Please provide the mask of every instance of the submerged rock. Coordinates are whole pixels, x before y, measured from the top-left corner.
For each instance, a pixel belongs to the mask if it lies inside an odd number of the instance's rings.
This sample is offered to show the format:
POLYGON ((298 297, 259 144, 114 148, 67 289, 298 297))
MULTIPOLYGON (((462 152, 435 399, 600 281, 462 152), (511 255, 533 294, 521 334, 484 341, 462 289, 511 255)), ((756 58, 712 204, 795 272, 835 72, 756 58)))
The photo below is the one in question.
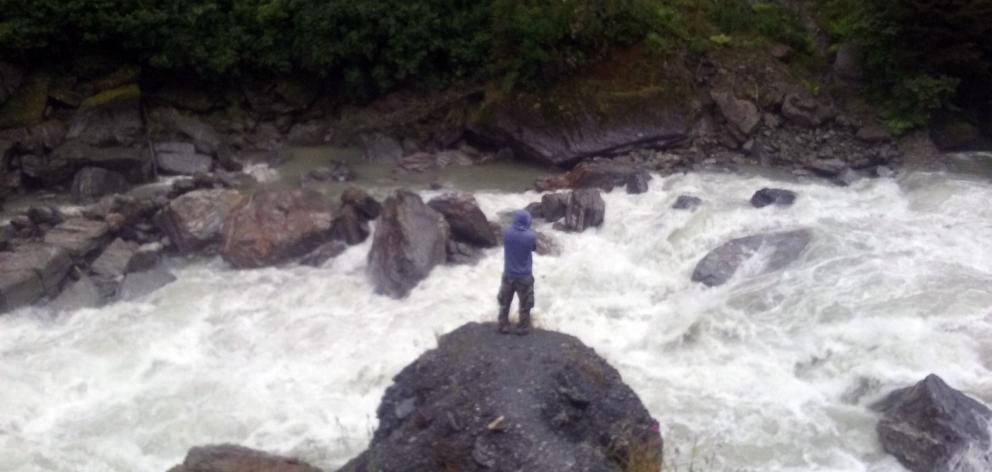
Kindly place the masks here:
POLYGON ((808 245, 812 237, 810 231, 802 229, 788 232, 761 234, 735 239, 728 242, 708 253, 697 265, 692 275, 692 281, 699 282, 711 287, 722 285, 731 279, 741 265, 756 254, 763 251, 770 251, 770 255, 764 269, 765 272, 771 272, 782 268, 798 258, 808 245))
POLYGON ((549 222, 556 222, 565 216, 565 214, 568 202, 569 194, 564 193, 543 194, 541 201, 541 212, 544 219, 549 222))
POLYGON ((492 229, 485 215, 479 207, 478 203, 472 195, 461 193, 447 193, 428 201, 429 206, 443 215, 450 227, 452 236, 457 241, 475 246, 488 248, 498 246, 497 235, 492 229))
POLYGON ((795 201, 798 195, 794 192, 789 190, 773 188, 763 188, 755 193, 752 197, 750 201, 752 205, 757 208, 762 208, 769 205, 784 206, 791 206, 795 201))
POLYGON ((539 329, 524 337, 499 335, 494 325, 470 323, 440 338, 437 348, 426 353, 394 377, 394 384, 387 390, 377 411, 379 425, 367 450, 344 466, 340 472, 435 472, 439 470, 478 471, 583 471, 660 470, 663 441, 656 422, 647 411, 636 394, 623 382, 618 372, 588 347, 572 336, 539 329))
POLYGON ((80 279, 71 283, 47 306, 51 309, 57 311, 68 311, 89 308, 95 308, 100 306, 104 302, 105 297, 101 295, 100 290, 90 277, 83 275, 80 279))
POLYGON ((126 85, 121 87, 101 92, 84 100, 69 124, 67 137, 95 146, 130 146, 144 142, 145 138, 141 110, 141 91, 137 85, 126 85))
POLYGON ((192 448, 188 453, 183 463, 172 468, 167 472, 321 472, 320 470, 298 460, 274 455, 234 445, 212 445, 192 448))
POLYGON ((337 216, 334 217, 331 228, 331 238, 342 241, 349 245, 356 245, 365 241, 370 234, 370 229, 366 219, 364 219, 360 211, 356 207, 349 205, 343 205, 337 216))
POLYGON ((702 204, 702 200, 698 197, 693 196, 689 195, 680 195, 677 199, 675 203, 673 204, 672 209, 681 210, 687 210, 691 211, 695 209, 702 204))
POLYGON ((340 240, 333 240, 323 244, 305 256, 300 260, 300 264, 315 267, 319 267, 323 265, 328 261, 337 257, 346 251, 349 245, 345 242, 340 240))
POLYGON ((257 268, 281 263, 308 253, 331 238, 332 209, 330 203, 321 192, 311 189, 303 188, 292 190, 259 192, 251 197, 243 204, 231 212, 224 227, 220 252, 225 261, 237 268, 257 268))
POLYGON ((938 376, 931 374, 916 385, 892 392, 875 407, 884 413, 877 426, 878 435, 884 449, 895 457, 908 469, 914 472, 985 472, 992 469, 992 446, 989 427, 992 415, 988 407, 950 387, 938 376))
POLYGON ((368 259, 368 269, 377 293, 399 298, 405 296, 438 265, 445 263, 447 257, 446 244, 450 236, 449 226, 442 215, 425 204, 418 195, 401 189, 386 199, 374 236, 368 259))
POLYGON ((162 267, 157 267, 150 270, 139 272, 130 273, 126 275, 121 285, 119 292, 119 298, 123 300, 132 300, 149 294, 159 289, 176 281, 178 279, 170 272, 162 267))

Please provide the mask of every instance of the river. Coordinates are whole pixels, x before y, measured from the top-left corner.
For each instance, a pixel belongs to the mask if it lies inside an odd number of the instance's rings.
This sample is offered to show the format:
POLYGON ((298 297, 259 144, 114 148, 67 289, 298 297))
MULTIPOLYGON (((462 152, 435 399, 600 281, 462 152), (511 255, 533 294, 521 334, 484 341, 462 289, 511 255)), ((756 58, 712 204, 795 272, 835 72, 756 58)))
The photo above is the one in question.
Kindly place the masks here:
MULTIPOLYGON (((758 175, 697 173, 652 179, 649 193, 631 197, 620 189, 607 195, 606 225, 579 235, 555 234, 564 250, 560 257, 536 257, 536 324, 578 336, 613 364, 661 422, 671 471, 776 471, 898 472, 904 469, 878 445, 871 403, 889 390, 917 382, 931 372, 988 404, 992 401, 992 185, 985 177, 918 172, 888 179, 864 180, 844 189, 821 182, 780 182, 758 175), (749 263, 724 287, 708 288, 689 282, 694 265, 705 253, 728 239, 767 230, 810 228, 815 237, 801 258, 783 270, 763 275, 749 263), (801 195, 792 208, 753 209, 747 202, 753 191, 768 185, 787 186, 801 195), (680 194, 696 194, 706 201, 695 213, 668 209, 680 194)), ((141 300, 59 315, 30 307, 0 318, 0 471, 159 472, 181 461, 190 446, 226 441, 297 457, 332 470, 363 450, 376 425, 375 408, 394 374, 436 343, 436 337, 466 322, 493 319, 502 254, 490 249, 478 265, 440 267, 404 301, 375 296, 364 274, 368 241, 321 268, 289 267, 235 272, 219 260, 169 262, 179 281, 141 300)), ((475 194, 489 217, 538 199, 538 195, 485 190, 475 194)))

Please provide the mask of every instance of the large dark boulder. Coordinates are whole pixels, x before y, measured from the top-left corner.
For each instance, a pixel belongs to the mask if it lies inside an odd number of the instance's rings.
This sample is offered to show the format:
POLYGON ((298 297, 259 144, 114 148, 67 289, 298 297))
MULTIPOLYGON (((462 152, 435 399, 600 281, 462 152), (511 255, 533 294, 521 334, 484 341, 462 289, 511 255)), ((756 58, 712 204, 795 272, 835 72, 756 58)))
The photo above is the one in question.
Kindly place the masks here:
POLYGON ((331 238, 330 232, 333 215, 330 201, 321 193, 313 189, 301 188, 292 190, 272 191, 262 191, 252 196, 230 214, 224 226, 220 255, 235 268, 257 268, 279 264, 304 255, 331 238))
POLYGON ((769 205, 782 206, 791 206, 795 201, 798 195, 794 192, 789 190, 773 188, 763 188, 755 193, 752 197, 750 201, 752 205, 757 208, 762 208, 769 205))
POLYGON ((698 197, 690 195, 680 195, 672 206, 672 209, 681 210, 687 210, 691 211, 694 210, 704 202, 698 197))
POLYGON ((160 229, 167 235, 178 250, 183 253, 191 253, 210 248, 220 242, 223 226, 230 212, 244 200, 245 196, 236 190, 222 189, 195 190, 182 195, 171 201, 156 217, 156 222, 160 229))
POLYGON ((144 128, 141 111, 141 92, 137 85, 132 84, 105 91, 84 100, 70 122, 67 137, 94 146, 131 146, 145 142, 144 128))
POLYGON ((167 472, 321 472, 320 470, 298 460, 274 455, 234 445, 213 445, 192 448, 188 453, 183 463, 172 468, 167 472))
POLYGON ((89 202, 100 198, 104 196, 124 192, 128 190, 129 184, 126 178, 121 174, 114 171, 96 167, 86 167, 77 172, 73 180, 71 191, 74 201, 79 202, 89 202))
POLYGON ((555 222, 564 217, 568 202, 569 194, 565 193, 553 193, 542 195, 540 206, 542 217, 549 222, 555 222))
POLYGON ((711 97, 717 105, 721 113, 727 121, 734 126, 736 132, 741 136, 745 137, 751 135, 758 127, 762 118, 762 114, 756 105, 750 101, 737 98, 731 91, 711 91, 711 97))
POLYGON ((300 260, 300 264, 315 267, 319 267, 342 254, 348 249, 348 245, 345 241, 335 239, 327 242, 318 247, 300 260))
POLYGON ((51 81, 51 76, 42 72, 28 75, 3 103, 0 103, 0 129, 21 127, 34 125, 44 120, 48 102, 48 93, 51 81))
POLYGON ((137 272, 128 273, 121 284, 119 290, 118 295, 121 300, 132 300, 149 294, 178 280, 173 274, 163 267, 159 266, 149 270, 137 272))
POLYGON ((349 205, 344 205, 333 219, 331 229, 331 237, 336 240, 342 241, 349 245, 356 245, 365 241, 370 234, 370 228, 366 220, 360 210, 353 206, 349 205))
POLYGON ((581 189, 573 191, 569 195, 563 221, 555 224, 554 229, 570 232, 581 232, 590 227, 598 227, 603 224, 605 217, 605 202, 597 189, 581 189))
POLYGON ((376 219, 382 211, 382 204, 372 197, 362 189, 355 187, 349 187, 341 194, 341 201, 343 205, 354 207, 360 216, 366 221, 376 219))
POLYGON ((93 275, 93 281, 97 286, 102 297, 109 300, 116 296, 120 285, 128 271, 128 268, 135 256, 137 249, 136 245, 118 238, 105 248, 101 254, 91 263, 91 271, 93 275))
POLYGON ((6 311, 31 304, 46 295, 53 295, 57 293, 62 283, 72 266, 72 260, 68 251, 61 247, 43 244, 32 243, 14 247, 12 250, 0 252, 0 312, 6 311))
POLYGON ((539 329, 524 337, 497 335, 495 325, 470 323, 440 338, 437 348, 424 354, 395 377, 393 385, 387 390, 377 412, 379 425, 367 450, 344 466, 340 472, 430 472, 453 470, 464 472, 495 471, 657 471, 661 467, 663 442, 657 423, 648 413, 635 392, 624 384, 618 372, 594 351, 572 336, 539 329))
POLYGON ((877 426, 878 435, 884 449, 895 457, 908 469, 914 472, 986 472, 992 469, 992 445, 989 426, 992 419, 992 411, 981 403, 950 387, 938 376, 931 374, 916 385, 892 392, 875 407, 884 413, 877 426))
POLYGON ((50 309, 56 311, 69 311, 87 308, 94 308, 98 307, 103 303, 105 299, 101 294, 97 286, 89 276, 82 276, 81 278, 68 284, 54 300, 46 306, 50 309))
POLYGON ((692 275, 692 281, 699 282, 711 287, 722 285, 732 278, 742 263, 761 252, 768 252, 769 256, 763 271, 769 272, 781 269, 799 257, 805 249, 813 237, 807 229, 786 232, 760 234, 734 239, 724 244, 707 254, 697 265, 692 275))
POLYGON ((450 236, 449 226, 442 215, 425 204, 417 194, 401 189, 386 199, 376 228, 368 258, 368 269, 377 293, 384 294, 396 298, 403 298, 438 265, 445 263, 447 257, 446 244, 450 236))
POLYGON ((444 194, 429 201, 428 206, 442 214, 450 226, 452 237, 457 241, 480 247, 495 247, 498 243, 496 234, 492 229, 487 218, 480 208, 475 198, 470 194, 450 192, 444 194))

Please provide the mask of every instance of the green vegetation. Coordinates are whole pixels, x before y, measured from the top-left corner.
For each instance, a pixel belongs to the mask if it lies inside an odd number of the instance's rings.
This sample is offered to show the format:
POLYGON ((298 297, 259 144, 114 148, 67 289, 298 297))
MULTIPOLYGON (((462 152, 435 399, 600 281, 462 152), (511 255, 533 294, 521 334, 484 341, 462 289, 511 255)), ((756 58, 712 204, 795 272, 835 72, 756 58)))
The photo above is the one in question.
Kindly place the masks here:
POLYGON ((936 110, 960 111, 973 120, 992 120, 992 88, 988 87, 992 80, 992 0, 949 0, 937 2, 926 0, 880 0, 868 2, 859 0, 820 0, 831 33, 835 38, 861 46, 865 56, 865 74, 871 98, 879 104, 882 116, 893 131, 900 132, 927 124, 936 110))

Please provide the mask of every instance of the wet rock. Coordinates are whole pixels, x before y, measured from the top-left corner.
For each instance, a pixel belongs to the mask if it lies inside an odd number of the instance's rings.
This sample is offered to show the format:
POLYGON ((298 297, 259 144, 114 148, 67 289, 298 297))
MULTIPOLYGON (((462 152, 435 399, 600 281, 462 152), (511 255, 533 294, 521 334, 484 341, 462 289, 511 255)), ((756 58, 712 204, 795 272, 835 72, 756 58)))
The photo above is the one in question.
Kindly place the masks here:
POLYGON ((382 205, 365 191, 357 187, 349 187, 341 194, 341 201, 343 205, 354 207, 360 216, 367 221, 376 219, 380 214, 382 209, 382 205))
POLYGON ((101 168, 95 167, 85 167, 75 174, 72 185, 71 190, 74 201, 78 203, 96 200, 104 196, 124 192, 128 190, 129 184, 127 180, 122 174, 101 168))
POLYGON ((140 245, 133 254, 124 270, 125 274, 148 271, 158 266, 161 261, 162 255, 164 251, 162 244, 155 242, 140 245))
POLYGON ((105 300, 114 298, 131 262, 135 255, 135 246, 118 238, 108 245, 91 265, 94 282, 98 287, 101 295, 105 300))
POLYGON ((732 92, 722 92, 712 91, 710 95, 717 105, 720 111, 725 118, 730 123, 744 136, 748 136, 755 131, 761 122, 762 116, 760 111, 756 105, 751 101, 739 99, 734 96, 732 92))
POLYGON ((402 146, 400 142, 390 137, 380 133, 373 133, 375 134, 365 135, 360 138, 363 146, 365 159, 376 162, 389 162, 398 161, 403 157, 404 153, 402 146))
POLYGON ((103 246, 109 239, 110 226, 104 221, 96 221, 83 218, 71 218, 54 227, 46 234, 44 239, 45 243, 62 248, 67 250, 72 257, 79 259, 84 258, 103 246))
POLYGON ((347 243, 343 241, 335 239, 322 244, 313 251, 305 256, 300 260, 300 264, 315 267, 323 266, 326 262, 337 257, 346 251, 348 247, 347 243))
POLYGON ((530 214, 532 218, 536 219, 545 217, 543 209, 541 202, 533 202, 529 204, 523 209, 530 214))
POLYGON ((641 179, 646 182, 650 180, 651 176, 647 171, 638 165, 623 162, 601 159, 581 163, 566 174, 542 178, 535 183, 535 189, 542 192, 566 189, 572 189, 595 188, 608 192, 619 186, 627 186, 632 179, 641 179))
POLYGON ((60 247, 44 244, 31 243, 17 246, 8 251, 0 252, 0 311, 7 311, 33 303, 45 295, 52 295, 56 293, 72 266, 72 260, 68 251, 60 247))
POLYGON ((210 125, 192 116, 185 115, 173 109, 168 108, 155 110, 150 115, 150 121, 163 133, 182 140, 188 140, 193 143, 197 152, 203 154, 217 157, 219 163, 226 169, 232 171, 239 171, 237 163, 232 161, 230 148, 226 140, 210 125))
POLYGON ((988 407, 950 387, 938 376, 932 374, 914 386, 894 391, 876 406, 883 414, 876 428, 884 450, 896 457, 903 466, 914 472, 981 472, 992 470, 992 456, 989 425, 992 415, 988 407))
POLYGON ((424 354, 396 376, 377 410, 379 425, 367 450, 344 466, 340 472, 435 472, 439 470, 480 471, 608 471, 631 470, 626 465, 635 463, 644 470, 660 470, 663 441, 657 426, 635 393, 623 383, 619 373, 592 350, 571 336, 539 329, 524 337, 498 335, 494 325, 471 323, 441 337, 437 348, 424 354), (414 411, 408 411, 412 398, 414 411))
POLYGON ((163 267, 157 267, 147 271, 129 273, 125 277, 120 287, 119 296, 120 300, 133 300, 150 294, 176 281, 176 277, 163 267))
POLYGON ((36 156, 31 159, 22 159, 22 171, 29 177, 40 180, 46 185, 55 185, 60 184, 72 178, 78 170, 87 167, 97 167, 115 171, 125 176, 129 182, 135 184, 147 181, 151 175, 152 161, 148 149, 137 149, 118 147, 97 148, 79 141, 71 140, 59 146, 48 156, 36 156))
POLYGON ((396 298, 403 298, 438 265, 443 264, 447 258, 446 243, 450 236, 450 230, 443 216, 424 203, 418 195, 401 189, 385 200, 368 257, 368 269, 377 293, 384 294, 396 298))
POLYGON ((797 196, 795 192, 783 189, 769 188, 763 188, 755 193, 750 200, 751 204, 756 208, 762 208, 770 205, 783 206, 790 206, 794 203, 797 196))
POLYGON ((687 210, 691 211, 696 209, 698 207, 703 203, 701 199, 697 197, 689 195, 680 195, 677 199, 675 203, 673 204, 672 209, 681 210, 687 210))
POLYGON ((408 172, 417 173, 421 173, 438 169, 442 167, 439 163, 436 155, 424 152, 418 152, 413 154, 405 155, 400 158, 397 164, 398 168, 408 172))
POLYGON ((335 162, 332 165, 319 167, 311 170, 304 176, 304 181, 328 182, 330 181, 337 182, 345 182, 355 180, 355 172, 345 164, 340 162, 335 162))
POLYGON ((64 221, 64 218, 59 210, 53 207, 43 206, 45 207, 35 206, 28 209, 26 215, 33 224, 38 225, 47 225, 54 226, 64 221))
POLYGON ((171 201, 156 217, 156 224, 171 241, 181 253, 192 253, 210 248, 220 242, 224 222, 235 207, 243 201, 244 195, 235 190, 221 189, 210 189, 189 192, 171 201))
POLYGON ((826 159, 812 159, 806 164, 806 168, 823 177, 836 177, 842 174, 847 169, 849 169, 848 164, 843 160, 836 158, 830 158, 826 159))
POLYGON ((70 311, 87 308, 95 308, 101 306, 104 302, 105 298, 100 292, 97 286, 90 277, 84 275, 77 280, 69 284, 48 306, 51 309, 57 311, 70 311))
POLYGON ((447 244, 447 263, 455 265, 474 265, 482 258, 482 251, 479 247, 453 240, 449 240, 447 244))
POLYGON ((443 215, 451 230, 451 234, 455 241, 461 242, 484 248, 494 247, 498 244, 497 235, 493 232, 485 215, 481 210, 475 198, 469 194, 452 192, 444 194, 429 201, 427 205, 443 215))
POLYGON ((543 216, 547 222, 556 222, 565 216, 567 206, 569 197, 569 194, 565 193, 542 194, 541 207, 543 216))
POLYGON ((192 143, 178 142, 164 142, 155 145, 157 167, 161 173, 175 175, 192 175, 209 172, 213 166, 213 157, 203 154, 197 153, 195 147, 192 143))
POLYGON ((642 194, 647 192, 649 188, 649 183, 650 175, 646 173, 636 173, 638 174, 631 175, 628 180, 626 186, 626 192, 629 194, 642 194))
POLYGON ((605 203, 598 190, 590 189, 573 190, 569 195, 564 220, 555 224, 554 228, 561 231, 576 232, 581 232, 590 227, 598 227, 603 224, 605 216, 605 203))
POLYGON ((709 252, 697 265, 692 275, 692 281, 699 282, 711 287, 722 285, 731 279, 742 264, 747 260, 759 253, 767 253, 768 257, 764 267, 764 272, 779 270, 798 258, 808 245, 813 237, 808 230, 796 230, 794 231, 753 235, 732 240, 709 252))
POLYGON ((331 229, 331 238, 345 242, 348 245, 356 245, 365 241, 370 234, 370 229, 366 219, 362 216, 357 208, 349 205, 344 205, 338 214, 334 218, 331 229))
POLYGON ((107 146, 131 146, 145 142, 144 127, 141 114, 141 92, 137 85, 132 84, 105 91, 84 100, 69 124, 67 138, 79 141, 86 144, 102 147, 107 146))
POLYGON ((167 472, 321 472, 320 470, 305 463, 294 459, 272 455, 264 452, 233 445, 211 445, 192 448, 188 453, 183 463, 172 468, 167 472))
POLYGON ((220 255, 235 268, 258 268, 282 263, 309 253, 321 244, 329 240, 332 220, 332 211, 330 203, 319 191, 303 188, 291 190, 259 192, 248 199, 244 204, 232 211, 225 224, 220 255))

